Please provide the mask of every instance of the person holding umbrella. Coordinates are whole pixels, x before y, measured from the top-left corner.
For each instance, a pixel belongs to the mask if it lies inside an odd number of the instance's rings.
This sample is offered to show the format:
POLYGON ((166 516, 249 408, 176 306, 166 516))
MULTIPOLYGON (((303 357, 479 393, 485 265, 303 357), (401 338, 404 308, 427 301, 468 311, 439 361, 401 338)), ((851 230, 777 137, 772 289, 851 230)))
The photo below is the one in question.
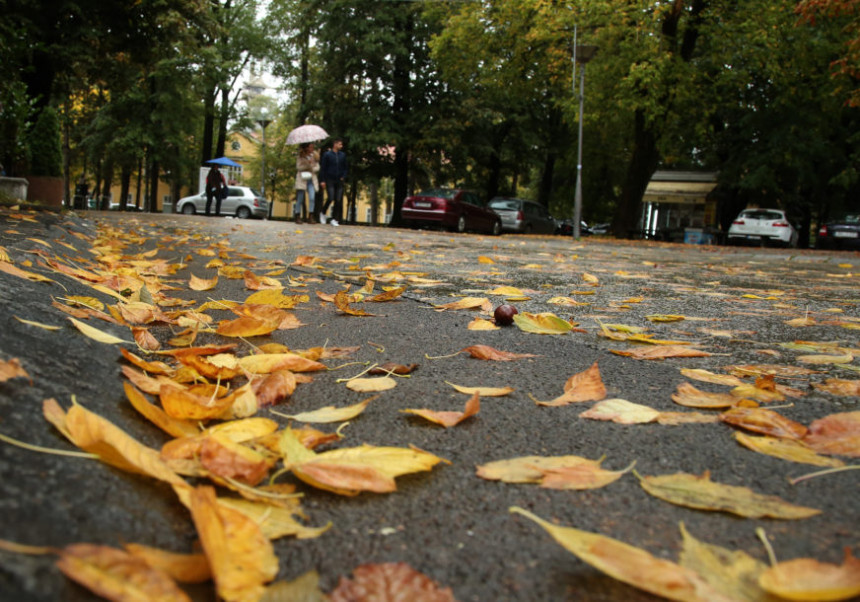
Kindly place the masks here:
POLYGON ((294 218, 296 223, 300 223, 305 210, 305 196, 307 196, 308 204, 308 223, 319 223, 315 218, 316 198, 316 191, 319 187, 317 174, 320 168, 319 163, 319 156, 312 142, 301 143, 296 163, 297 172, 295 181, 296 195, 296 201, 294 207, 294 218))

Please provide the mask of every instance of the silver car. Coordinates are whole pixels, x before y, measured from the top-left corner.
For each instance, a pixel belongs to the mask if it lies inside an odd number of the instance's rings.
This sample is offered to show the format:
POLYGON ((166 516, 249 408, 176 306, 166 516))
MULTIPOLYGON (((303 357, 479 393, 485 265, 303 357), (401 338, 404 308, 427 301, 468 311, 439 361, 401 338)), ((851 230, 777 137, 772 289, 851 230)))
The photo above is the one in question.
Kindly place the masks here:
POLYGON ((499 215, 502 221, 502 230, 507 232, 554 234, 557 226, 556 220, 551 216, 543 206, 536 202, 522 199, 502 197, 494 197, 489 204, 489 208, 499 215))
MULTIPOLYGON (((220 214, 232 216, 239 218, 249 218, 254 217, 265 218, 268 214, 268 202, 256 191, 250 187, 238 186, 228 186, 228 196, 221 201, 220 214)), ((205 214, 206 206, 206 194, 204 192, 199 194, 182 198, 177 203, 175 212, 189 215, 198 214, 205 214)), ((214 213, 217 200, 213 198, 210 211, 214 213)))
POLYGON ((784 211, 776 209, 764 209, 757 208, 743 210, 733 222, 727 233, 727 244, 753 244, 764 245, 770 243, 775 243, 789 247, 797 247, 798 233, 794 227, 787 218, 784 211))

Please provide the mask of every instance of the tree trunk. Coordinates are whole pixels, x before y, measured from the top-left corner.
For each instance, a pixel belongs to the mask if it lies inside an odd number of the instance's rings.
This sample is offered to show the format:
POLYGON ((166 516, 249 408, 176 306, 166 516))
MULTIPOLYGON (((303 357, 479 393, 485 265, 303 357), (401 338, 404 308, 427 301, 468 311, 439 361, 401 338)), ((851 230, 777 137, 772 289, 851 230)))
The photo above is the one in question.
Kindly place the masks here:
POLYGON ((620 196, 612 226, 613 235, 620 238, 631 238, 635 235, 641 207, 642 198, 652 175, 656 169, 659 161, 659 154, 657 149, 656 136, 652 128, 646 125, 643 110, 636 110, 634 122, 634 148, 620 196))
POLYGON ((120 206, 123 211, 127 208, 131 177, 132 173, 132 169, 130 165, 123 165, 121 169, 120 180, 120 206))
POLYGON ((409 184, 409 166, 411 139, 409 132, 409 112, 411 107, 410 96, 410 75, 412 67, 412 33, 414 26, 411 13, 405 13, 403 26, 408 40, 405 48, 395 56, 393 79, 394 96, 393 107, 395 121, 400 139, 396 146, 395 157, 394 204, 390 225, 402 225, 402 220, 400 212, 404 199, 408 196, 409 184))
POLYGON ((221 90, 221 102, 218 129, 218 135, 215 153, 215 157, 221 157, 225 155, 226 139, 230 102, 228 89, 225 88, 221 90))
POLYGON ((158 160, 153 160, 151 166, 151 172, 148 174, 149 178, 150 200, 148 207, 149 212, 157 212, 157 200, 159 184, 159 165, 158 160))
POLYGON ((542 171, 540 185, 539 185, 537 202, 543 206, 548 207, 550 198, 552 191, 552 186, 554 175, 554 169, 557 158, 555 151, 550 151, 546 154, 542 171))
POLYGON ((203 139, 201 149, 201 164, 215 157, 212 154, 214 122, 214 109, 215 89, 205 94, 204 110, 203 139))

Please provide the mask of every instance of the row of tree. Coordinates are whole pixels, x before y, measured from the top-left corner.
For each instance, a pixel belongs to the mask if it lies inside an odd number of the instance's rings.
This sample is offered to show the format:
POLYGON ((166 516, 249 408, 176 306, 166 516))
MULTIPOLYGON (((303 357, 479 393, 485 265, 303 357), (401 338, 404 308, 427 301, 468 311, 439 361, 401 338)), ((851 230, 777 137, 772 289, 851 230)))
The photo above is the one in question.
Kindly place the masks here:
POLYGON ((25 132, 44 106, 57 106, 64 129, 67 171, 83 167, 107 183, 119 176, 125 198, 130 178, 146 165, 152 191, 160 176, 177 186, 193 181, 200 162, 223 153, 229 127, 255 127, 248 105, 240 102, 239 78, 251 63, 265 64, 287 84, 274 127, 267 131, 267 175, 285 191, 294 173, 294 150, 284 144, 287 131, 302 123, 318 123, 346 139, 353 168, 351 193, 390 181, 394 220, 404 196, 418 187, 448 183, 478 188, 487 196, 514 194, 534 197, 559 216, 572 214, 578 118, 584 119, 584 215, 591 220, 612 219, 615 232, 623 236, 635 229, 644 189, 656 169, 701 169, 719 172, 720 220, 725 226, 745 204, 782 205, 799 221, 804 243, 813 221, 860 200, 859 0, 577 0, 392 1, 388 0, 271 0, 264 15, 254 0, 141 0, 134 2, 6 0, 0 45, 13 58, 0 66, 0 125, 13 144, 0 145, 3 165, 23 170, 28 162, 25 132), (596 45, 599 50, 587 67, 585 112, 579 116, 572 61, 573 43, 596 45))

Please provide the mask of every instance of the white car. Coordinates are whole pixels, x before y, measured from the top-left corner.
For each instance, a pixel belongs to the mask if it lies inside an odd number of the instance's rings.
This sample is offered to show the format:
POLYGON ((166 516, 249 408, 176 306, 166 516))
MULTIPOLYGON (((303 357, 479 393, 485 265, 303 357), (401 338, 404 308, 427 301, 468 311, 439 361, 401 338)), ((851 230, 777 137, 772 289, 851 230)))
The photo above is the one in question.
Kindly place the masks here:
POLYGON ((789 247, 796 247, 798 240, 798 232, 787 218, 784 211, 777 209, 744 209, 733 222, 728 231, 727 236, 727 244, 750 244, 765 245, 769 243, 774 243, 789 247))
MULTIPOLYGON (((250 187, 238 186, 228 186, 228 196, 221 201, 220 214, 243 218, 257 217, 264 218, 268 216, 268 202, 260 194, 250 187)), ((206 206, 206 196, 205 191, 197 195, 184 197, 177 202, 176 212, 188 215, 198 214, 205 214, 206 206)), ((213 198, 210 211, 214 213, 217 200, 213 198)))

